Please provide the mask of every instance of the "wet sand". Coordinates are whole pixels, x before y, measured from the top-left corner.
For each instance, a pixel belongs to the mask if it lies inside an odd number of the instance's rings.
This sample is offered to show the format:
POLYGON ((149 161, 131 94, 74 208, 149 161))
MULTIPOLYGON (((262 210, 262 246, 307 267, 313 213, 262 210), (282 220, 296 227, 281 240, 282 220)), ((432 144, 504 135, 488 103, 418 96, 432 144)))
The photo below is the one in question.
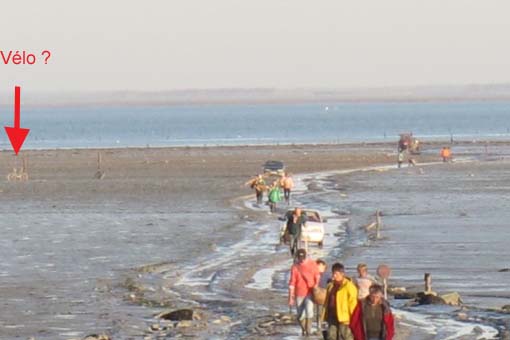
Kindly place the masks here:
MULTIPOLYGON (((0 337, 6 338, 35 336, 39 339, 78 339, 90 333, 105 332, 119 338, 147 336, 147 326, 154 322, 153 315, 165 308, 191 307, 200 309, 208 317, 203 326, 187 332, 199 338, 261 338, 250 331, 255 327, 257 318, 281 310, 285 301, 263 289, 247 289, 260 269, 271 267, 288 256, 283 249, 270 258, 260 254, 261 248, 274 248, 274 216, 267 216, 266 208, 248 209, 238 197, 251 194, 251 190, 242 185, 249 177, 257 173, 267 159, 283 160, 291 173, 310 173, 394 163, 396 156, 393 143, 372 145, 191 148, 133 149, 101 150, 104 180, 93 179, 97 164, 97 150, 28 151, 30 181, 26 183, 0 182, 1 197, 2 261, 0 268, 0 293, 5 297, 3 307, 13 312, 0 317, 0 337), (225 325, 213 322, 221 316, 232 316, 234 310, 236 320, 225 325), (237 264, 243 269, 236 271, 227 269, 237 264), (248 262, 239 261, 244 256, 248 262)), ((423 332, 399 325, 400 338, 426 339, 423 332)), ((4 152, 0 156, 3 177, 15 163, 14 157, 4 152)), ((433 149, 416 159, 421 163, 436 158, 437 151, 433 149)), ((277 293, 286 287, 275 286, 277 293)))
POLYGON ((104 330, 113 334, 138 334, 155 311, 128 299, 122 283, 133 274, 131 269, 153 263, 187 264, 222 245, 240 240, 244 235, 235 229, 245 214, 231 205, 232 198, 251 193, 250 189, 242 186, 247 179, 261 170, 261 165, 268 159, 283 160, 291 172, 300 173, 393 162, 394 146, 312 146, 128 149, 100 150, 104 180, 93 179, 97 169, 97 150, 56 150, 24 151, 17 159, 9 152, 0 153, 0 178, 5 178, 12 167, 21 167, 21 157, 27 157, 30 180, 26 182, 0 182, 0 226, 3 236, 1 242, 0 290, 3 297, 3 309, 12 311, 0 317, 0 338, 37 336, 37 339, 69 339, 104 330))

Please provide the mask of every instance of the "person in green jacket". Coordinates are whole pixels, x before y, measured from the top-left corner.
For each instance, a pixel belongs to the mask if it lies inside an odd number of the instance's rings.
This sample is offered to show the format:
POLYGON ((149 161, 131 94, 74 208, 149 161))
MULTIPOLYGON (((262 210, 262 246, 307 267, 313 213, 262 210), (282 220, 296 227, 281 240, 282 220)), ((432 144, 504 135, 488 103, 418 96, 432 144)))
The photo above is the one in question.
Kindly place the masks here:
POLYGON ((275 212, 276 210, 277 203, 281 201, 282 197, 281 190, 277 182, 276 182, 269 188, 268 198, 270 209, 271 212, 275 212))

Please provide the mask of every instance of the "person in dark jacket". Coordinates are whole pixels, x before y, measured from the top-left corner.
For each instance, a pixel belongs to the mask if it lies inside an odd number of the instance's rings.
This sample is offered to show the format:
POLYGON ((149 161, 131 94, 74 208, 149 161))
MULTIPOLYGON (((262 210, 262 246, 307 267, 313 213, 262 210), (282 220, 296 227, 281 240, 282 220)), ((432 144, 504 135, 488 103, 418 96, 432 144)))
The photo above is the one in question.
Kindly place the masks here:
POLYGON ((392 340, 394 335, 394 320, 389 303, 383 298, 383 288, 379 285, 375 284, 370 287, 369 294, 365 299, 359 301, 354 311, 351 319, 350 326, 352 332, 355 340, 392 340))
POLYGON ((289 245, 291 254, 293 257, 295 253, 299 246, 299 242, 303 226, 306 225, 307 219, 306 214, 299 208, 295 208, 294 211, 289 211, 285 217, 287 222, 286 227, 286 233, 288 233, 290 240, 289 245))

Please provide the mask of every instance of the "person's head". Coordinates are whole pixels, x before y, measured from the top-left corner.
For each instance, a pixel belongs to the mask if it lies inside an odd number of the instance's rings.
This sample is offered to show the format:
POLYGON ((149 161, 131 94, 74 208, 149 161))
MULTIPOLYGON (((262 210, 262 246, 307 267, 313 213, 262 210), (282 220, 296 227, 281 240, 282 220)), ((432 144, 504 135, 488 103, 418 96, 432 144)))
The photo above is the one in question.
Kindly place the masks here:
POLYGON ((260 174, 258 174, 257 177, 258 179, 262 179, 262 175, 260 174))
POLYGON ((301 216, 302 210, 299 208, 295 208, 294 211, 294 215, 299 216, 301 216))
POLYGON ((296 255, 298 262, 303 262, 306 258, 306 250, 301 248, 299 250, 298 248, 296 255))
POLYGON ((327 267, 327 266, 325 261, 321 259, 317 259, 316 262, 318 270, 321 274, 325 272, 327 267))
POLYGON ((357 267, 357 271, 360 278, 366 277, 368 274, 368 268, 366 264, 364 263, 359 263, 357 267))
POLYGON ((332 280, 337 283, 342 283, 344 278, 345 278, 345 269, 343 264, 336 262, 338 263, 333 264, 332 269, 332 280))
POLYGON ((378 304, 382 303, 384 295, 382 286, 377 284, 372 284, 369 289, 369 299, 372 304, 378 304))

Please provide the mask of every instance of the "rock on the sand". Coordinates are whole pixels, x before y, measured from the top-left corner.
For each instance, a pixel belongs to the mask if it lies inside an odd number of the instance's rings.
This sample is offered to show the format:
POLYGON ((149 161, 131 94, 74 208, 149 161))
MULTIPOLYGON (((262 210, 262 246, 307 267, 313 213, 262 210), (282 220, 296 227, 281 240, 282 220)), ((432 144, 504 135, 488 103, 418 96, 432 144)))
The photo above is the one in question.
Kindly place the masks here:
POLYGON ((258 326, 262 328, 267 328, 272 326, 275 325, 276 322, 274 321, 269 321, 262 323, 258 326))
POLYGON ((191 321, 189 320, 184 320, 179 322, 178 322, 176 326, 178 328, 188 328, 192 326, 193 325, 191 321))
POLYGON ((280 321, 285 324, 295 323, 294 322, 296 321, 293 315, 283 315, 282 317, 281 315, 280 321))
POLYGON ((475 334, 483 334, 483 330, 480 326, 476 326, 474 327, 472 332, 475 334))
POLYGON ((231 318, 229 316, 223 315, 219 318, 223 321, 226 322, 231 322, 231 318))
POLYGON ((82 340, 111 340, 111 339, 108 335, 104 334, 96 335, 98 334, 90 334, 92 335, 88 335, 82 340))
POLYGON ((463 312, 459 312, 457 315, 458 320, 463 321, 464 321, 468 320, 468 316, 467 314, 463 312))
POLYGON ((417 297, 417 293, 415 292, 398 292, 400 293, 395 293, 394 296, 395 299, 414 299, 417 297))
POLYGON ((174 321, 193 320, 195 315, 196 317, 194 318, 198 318, 198 314, 194 313, 194 311, 190 309, 179 309, 181 310, 169 311, 165 311, 157 315, 156 318, 157 318, 174 321))
POLYGON ((419 293, 417 297, 417 301, 419 305, 443 305, 447 303, 440 297, 432 294, 431 294, 419 293))
POLYGON ((158 331, 163 330, 165 329, 160 326, 162 325, 156 324, 152 324, 150 327, 151 331, 158 331))
POLYGON ((460 296, 461 295, 456 292, 452 292, 452 293, 445 294, 440 296, 445 302, 446 304, 454 306, 459 306, 462 304, 462 300, 460 296))

